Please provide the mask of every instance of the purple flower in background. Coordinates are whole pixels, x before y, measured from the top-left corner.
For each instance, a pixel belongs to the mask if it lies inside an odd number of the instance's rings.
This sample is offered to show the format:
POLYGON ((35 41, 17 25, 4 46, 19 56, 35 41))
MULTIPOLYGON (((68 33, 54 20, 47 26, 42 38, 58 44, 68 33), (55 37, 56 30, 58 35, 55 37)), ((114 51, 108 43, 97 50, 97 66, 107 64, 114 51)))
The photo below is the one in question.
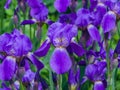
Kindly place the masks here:
POLYGON ((1 35, 0 38, 0 54, 4 56, 4 58, 2 58, 2 63, 0 65, 0 80, 8 80, 12 79, 12 78, 16 72, 16 70, 18 66, 17 64, 20 64, 22 60, 26 57, 29 58, 32 63, 36 65, 37 69, 39 70, 43 68, 43 64, 31 53, 30 52, 32 48, 32 44, 30 40, 27 36, 23 34, 19 31, 15 29, 14 30, 11 34, 7 33, 1 35))
POLYGON ((38 21, 42 22, 46 20, 47 19, 48 11, 47 7, 43 4, 41 0, 40 1, 38 0, 27 0, 27 2, 30 8, 30 15, 38 21))
POLYGON ((101 23, 101 25, 103 29, 104 33, 108 32, 114 29, 115 29, 116 25, 116 14, 114 12, 110 11, 105 14, 101 23))
POLYGON ((104 80, 105 82, 105 75, 107 63, 104 61, 97 61, 93 64, 90 64, 86 67, 85 72, 86 77, 91 81, 94 82, 94 90, 99 90, 97 89, 105 90, 106 86, 104 80))
POLYGON ((52 43, 55 47, 55 49, 53 53, 52 54, 50 61, 50 65, 53 71, 57 73, 58 74, 62 74, 66 72, 71 68, 72 62, 70 57, 66 49, 69 45, 72 47, 72 51, 79 56, 83 55, 85 52, 83 48, 81 48, 83 47, 79 45, 72 40, 74 36, 75 37, 77 34, 77 27, 73 25, 69 24, 64 24, 57 22, 49 26, 47 36, 48 34, 48 38, 34 54, 40 57, 46 55, 50 47, 50 43, 52 43), (45 54, 42 54, 43 53, 45 54))
POLYGON ((59 12, 65 12, 70 4, 71 1, 69 0, 55 0, 54 5, 54 6, 57 10, 59 12))
POLYGON ((97 41, 98 42, 102 41, 101 40, 101 37, 99 32, 97 28, 95 28, 97 27, 93 25, 93 20, 91 20, 91 14, 89 10, 84 8, 82 8, 78 10, 77 13, 77 18, 75 22, 76 25, 82 30, 86 30, 87 29, 89 34, 93 40, 97 41))
POLYGON ((77 87, 79 87, 80 79, 80 70, 79 67, 76 71, 72 69, 70 69, 68 78, 68 82, 70 85, 71 90, 74 89, 74 90, 78 90, 77 87))

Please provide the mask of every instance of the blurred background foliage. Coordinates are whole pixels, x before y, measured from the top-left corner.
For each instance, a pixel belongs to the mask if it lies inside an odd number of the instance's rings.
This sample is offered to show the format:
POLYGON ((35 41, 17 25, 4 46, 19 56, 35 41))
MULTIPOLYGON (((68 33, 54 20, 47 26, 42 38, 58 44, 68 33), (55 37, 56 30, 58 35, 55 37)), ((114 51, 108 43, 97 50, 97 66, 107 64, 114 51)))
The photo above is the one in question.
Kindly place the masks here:
MULTIPOLYGON (((29 37, 30 37, 31 40, 33 44, 33 51, 35 51, 41 44, 46 38, 47 37, 46 35, 48 27, 48 25, 44 24, 42 28, 42 30, 40 40, 37 38, 36 39, 37 24, 21 26, 20 24, 23 20, 28 19, 30 19, 29 12, 29 7, 26 7, 26 9, 27 11, 23 13, 21 9, 19 13, 18 11, 18 26, 15 26, 14 24, 14 20, 12 19, 16 18, 14 16, 14 11, 17 6, 17 0, 12 0, 12 2, 9 9, 7 10, 4 9, 4 7, 6 0, 0 0, 0 34, 2 34, 6 32, 9 32, 10 33, 13 29, 17 27, 17 29, 22 30, 24 34, 25 34, 29 37)), ((54 49, 54 47, 52 46, 49 51, 47 55, 44 57, 40 58, 40 60, 44 63, 45 67, 45 68, 40 72, 42 76, 47 82, 49 85, 49 80, 52 75, 51 74, 51 70, 49 64, 50 57, 54 49)), ((58 17, 59 17, 60 13, 58 13, 55 9, 53 4, 54 2, 54 0, 43 0, 43 1, 49 10, 49 13, 48 18, 53 21, 57 21, 58 17)), ((116 45, 119 38, 119 37, 116 31, 115 31, 113 35, 113 40, 111 48, 114 49, 116 45)), ((120 69, 118 69, 118 72, 115 78, 116 80, 116 90, 120 90, 120 69)), ((91 85, 89 81, 87 82, 82 86, 82 90, 90 90, 92 89, 92 83, 91 85), (88 88, 89 86, 89 89, 88 88)), ((64 90, 65 90, 69 89, 66 87, 67 80, 65 79, 67 79, 66 75, 63 75, 63 86, 64 90)), ((82 0, 78 0, 78 5, 76 10, 78 10, 82 5, 82 0)), ((81 66, 81 79, 84 74, 85 67, 81 66)), ((32 70, 35 71, 35 67, 33 66, 31 66, 32 70)), ((24 90, 24 88, 25 87, 21 86, 21 90, 24 90)), ((118 28, 120 28, 120 23, 119 21, 118 28)), ((69 13, 69 9, 68 12, 66 13, 69 13)), ((80 37, 79 34, 78 36, 80 37)), ((80 59, 82 58, 77 58, 80 59)), ((52 83, 51 81, 50 83, 52 83)))

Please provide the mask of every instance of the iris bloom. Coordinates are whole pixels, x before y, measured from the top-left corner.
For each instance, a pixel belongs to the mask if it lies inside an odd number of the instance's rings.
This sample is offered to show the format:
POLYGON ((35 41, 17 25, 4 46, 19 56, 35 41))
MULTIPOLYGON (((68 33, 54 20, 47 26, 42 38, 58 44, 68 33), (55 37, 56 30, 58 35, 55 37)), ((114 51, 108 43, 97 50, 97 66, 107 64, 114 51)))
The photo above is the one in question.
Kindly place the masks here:
POLYGON ((93 64, 89 64, 86 68, 85 70, 85 74, 89 80, 93 82, 94 84, 94 90, 100 90, 98 89, 102 90, 105 90, 106 86, 106 85, 105 81, 106 83, 105 77, 106 67, 107 65, 105 61, 97 61, 97 62, 93 64))
POLYGON ((11 80, 14 75, 16 72, 18 65, 19 67, 21 63, 26 56, 27 59, 28 57, 30 61, 37 67, 38 71, 43 68, 43 64, 33 55, 34 54, 30 52, 32 48, 32 44, 30 40, 27 36, 23 34, 19 31, 15 29, 12 33, 9 34, 9 33, 2 34, 0 37, 0 55, 2 56, 1 59, 0 70, 1 74, 0 72, 0 80, 11 80))
POLYGON ((101 40, 101 37, 99 31, 98 30, 93 23, 92 19, 91 21, 91 16, 89 15, 91 15, 89 10, 88 9, 80 8, 77 12, 77 18, 75 22, 76 25, 82 30, 86 30, 87 29, 89 34, 92 39, 98 42, 102 41, 101 40))
POLYGON ((45 56, 47 53, 50 47, 50 43, 52 43, 52 44, 55 48, 55 49, 52 54, 50 61, 50 65, 53 71, 57 73, 58 74, 62 74, 66 72, 71 68, 72 64, 71 58, 70 57, 66 49, 69 45, 72 49, 72 53, 73 51, 76 55, 80 56, 84 54, 85 52, 81 45, 79 45, 73 41, 73 39, 77 34, 77 27, 73 25, 69 24, 64 24, 57 22, 49 26, 47 36, 48 36, 48 40, 47 38, 45 42, 43 42, 43 43, 39 49, 35 51, 35 53, 34 54, 40 57, 45 56))

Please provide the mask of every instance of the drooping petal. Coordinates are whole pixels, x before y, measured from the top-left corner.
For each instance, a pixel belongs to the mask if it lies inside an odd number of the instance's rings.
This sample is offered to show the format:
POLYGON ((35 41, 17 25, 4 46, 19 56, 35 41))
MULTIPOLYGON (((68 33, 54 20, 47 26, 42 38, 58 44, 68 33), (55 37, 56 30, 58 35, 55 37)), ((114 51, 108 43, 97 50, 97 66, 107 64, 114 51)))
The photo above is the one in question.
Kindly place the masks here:
POLYGON ((9 9, 9 6, 12 1, 13 0, 7 0, 4 7, 5 9, 9 9))
POLYGON ((100 81, 96 81, 94 84, 94 90, 105 90, 104 84, 100 81))
POLYGON ((68 72, 72 65, 71 59, 70 58, 65 48, 56 48, 53 53, 50 60, 50 66, 54 72, 56 72, 58 74, 62 74, 66 72, 68 72))
POLYGON ((97 28, 93 25, 89 25, 88 28, 89 35, 91 36, 93 40, 100 42, 101 41, 101 37, 99 32, 97 28))
POLYGON ((70 2, 70 0, 55 0, 54 5, 54 6, 57 10, 59 12, 65 12, 66 11, 68 6, 69 6, 70 2))
POLYGON ((37 21, 34 20, 25 20, 21 22, 21 25, 33 24, 37 21))
POLYGON ((7 56, 3 61, 1 65, 0 63, 0 80, 7 80, 5 81, 12 79, 12 78, 14 75, 16 68, 16 63, 15 58, 11 57, 12 56, 7 56))
POLYGON ((114 53, 120 54, 120 40, 119 40, 114 51, 114 53))
POLYGON ((35 55, 39 57, 45 56, 50 48, 50 40, 48 39, 46 40, 45 40, 38 50, 35 51, 34 54, 35 55))
POLYGON ((39 70, 40 70, 44 67, 43 63, 34 56, 34 54, 30 53, 28 53, 27 56, 30 60, 37 68, 39 70))
POLYGON ((114 29, 115 29, 116 25, 116 16, 114 12, 110 11, 105 14, 101 23, 101 25, 103 29, 104 33, 108 32, 114 29))
POLYGON ((71 45, 72 50, 76 55, 81 56, 86 53, 85 52, 85 51, 82 46, 78 44, 75 42, 71 42, 70 47, 71 45))

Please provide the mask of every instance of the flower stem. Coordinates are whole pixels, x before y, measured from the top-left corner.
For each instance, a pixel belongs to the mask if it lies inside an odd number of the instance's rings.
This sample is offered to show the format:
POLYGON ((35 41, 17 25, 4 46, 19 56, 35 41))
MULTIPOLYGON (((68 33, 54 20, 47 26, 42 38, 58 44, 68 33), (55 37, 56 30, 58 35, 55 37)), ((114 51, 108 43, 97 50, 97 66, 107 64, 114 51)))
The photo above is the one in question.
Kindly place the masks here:
POLYGON ((111 37, 110 43, 107 49, 105 50, 107 50, 107 54, 106 58, 107 62, 107 75, 108 77, 107 76, 108 80, 108 90, 111 90, 111 74, 110 65, 109 52, 110 48, 112 44, 112 39, 111 37))
POLYGON ((62 75, 58 75, 58 90, 62 90, 62 75))
POLYGON ((54 86, 52 76, 52 72, 50 68, 49 70, 49 74, 50 86, 50 90, 54 90, 54 86))

